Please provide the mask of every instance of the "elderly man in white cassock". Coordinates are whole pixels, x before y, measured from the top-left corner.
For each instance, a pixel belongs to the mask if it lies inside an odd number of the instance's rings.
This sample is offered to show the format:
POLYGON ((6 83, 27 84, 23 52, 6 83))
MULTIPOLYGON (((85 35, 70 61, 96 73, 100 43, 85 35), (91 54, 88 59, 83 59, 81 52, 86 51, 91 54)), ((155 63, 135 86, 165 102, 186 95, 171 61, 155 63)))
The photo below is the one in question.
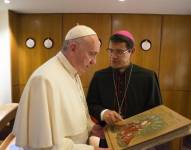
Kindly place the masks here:
POLYGON ((83 73, 92 65, 96 63, 96 56, 100 50, 100 43, 96 33, 90 27, 83 25, 78 25, 69 30, 66 36, 62 50, 55 56, 38 68, 30 77, 25 87, 21 97, 19 107, 17 113, 13 131, 16 137, 16 144, 17 146, 27 150, 99 150, 103 149, 95 146, 87 145, 89 134, 94 124, 91 122, 86 102, 79 75, 83 73))

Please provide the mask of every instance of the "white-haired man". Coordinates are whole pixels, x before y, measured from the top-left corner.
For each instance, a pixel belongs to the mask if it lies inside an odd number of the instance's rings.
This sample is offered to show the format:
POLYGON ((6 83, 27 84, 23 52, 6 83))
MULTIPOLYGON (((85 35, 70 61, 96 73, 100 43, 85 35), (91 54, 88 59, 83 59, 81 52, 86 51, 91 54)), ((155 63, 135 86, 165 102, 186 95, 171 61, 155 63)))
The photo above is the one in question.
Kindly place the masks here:
POLYGON ((100 50, 100 43, 96 32, 89 27, 82 25, 78 25, 70 29, 65 38, 63 49, 55 56, 41 66, 32 74, 25 87, 21 98, 14 126, 13 132, 16 136, 16 145, 25 149, 36 150, 36 149, 47 150, 87 150, 100 149, 86 144, 88 139, 89 133, 93 125, 89 116, 86 102, 79 75, 83 73, 92 65, 96 63, 96 56, 100 50))

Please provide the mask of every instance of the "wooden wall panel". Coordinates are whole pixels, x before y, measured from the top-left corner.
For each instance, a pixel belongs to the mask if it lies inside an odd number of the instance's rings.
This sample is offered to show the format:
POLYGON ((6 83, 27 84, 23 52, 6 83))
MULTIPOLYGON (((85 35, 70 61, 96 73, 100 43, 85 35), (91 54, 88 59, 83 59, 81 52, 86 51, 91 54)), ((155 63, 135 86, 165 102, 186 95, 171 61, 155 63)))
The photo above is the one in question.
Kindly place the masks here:
POLYGON ((53 56, 60 50, 62 43, 62 15, 53 14, 20 14, 19 17, 18 34, 17 39, 18 37, 18 48, 13 50, 12 54, 16 53, 17 55, 12 56, 12 62, 16 62, 13 60, 16 59, 17 63, 12 65, 15 66, 16 64, 16 67, 12 68, 13 72, 14 72, 14 76, 18 76, 18 81, 12 85, 13 87, 13 95, 17 100, 14 101, 17 101, 20 96, 23 90, 23 88, 32 72, 39 66, 43 63, 48 59, 53 56), (46 37, 51 37, 54 41, 54 47, 51 49, 45 49, 43 45, 43 42, 46 37), (28 37, 31 37, 35 39, 36 43, 36 44, 35 48, 31 49, 30 49, 25 46, 25 42, 28 37))
POLYGON ((162 38, 162 45, 160 61, 160 80, 162 89, 169 90, 191 90, 191 78, 191 46, 190 42, 191 38, 191 16, 164 16, 162 38))
MULTIPOLYGON (((161 88, 164 101, 164 104, 186 117, 191 118, 191 83, 189 82, 191 79, 191 70, 189 66, 191 65, 191 47, 190 43, 191 35, 191 16, 163 16, 162 32, 161 45, 160 68, 160 74, 159 72, 160 82, 161 88)), ((180 145, 182 138, 172 141, 172 149, 175 150, 175 149, 180 150, 180 145)))
POLYGON ((78 24, 87 25, 93 28, 96 32, 102 41, 103 45, 102 44, 101 50, 97 57, 97 63, 91 68, 90 68, 88 72, 81 76, 82 83, 86 93, 90 81, 95 71, 97 70, 105 67, 108 66, 109 60, 109 58, 106 51, 104 50, 107 48, 108 44, 108 40, 111 33, 111 16, 107 14, 63 14, 63 36, 64 38, 69 29, 76 25, 78 22, 78 24))
POLYGON ((185 93, 190 91, 191 86, 189 81, 191 78, 190 74, 191 70, 189 66, 191 62, 189 57, 191 57, 189 40, 191 37, 191 16, 164 16, 164 19, 162 23, 162 16, 158 15, 135 15, 117 14, 113 15, 105 14, 33 14, 19 14, 10 13, 11 38, 12 60, 12 77, 13 99, 16 99, 15 102, 19 100, 23 88, 29 77, 34 70, 45 61, 57 53, 60 49, 66 32, 77 23, 87 25, 93 28, 97 32, 99 37, 102 39, 103 45, 100 53, 97 58, 97 64, 93 66, 90 70, 81 77, 85 91, 87 92, 88 86, 94 72, 109 65, 109 58, 105 50, 108 46, 108 40, 111 33, 121 29, 127 29, 134 34, 136 41, 136 51, 133 57, 133 62, 135 63, 154 70, 159 73, 163 92, 168 94, 163 94, 165 104, 183 114, 190 116, 189 110, 191 105, 187 100, 180 100, 187 97, 185 93), (152 47, 150 51, 145 52, 140 49, 140 41, 145 38, 152 40, 152 47), (55 43, 53 49, 48 50, 43 47, 43 41, 45 37, 52 37, 55 43), (27 37, 33 37, 36 41, 36 47, 33 49, 26 48, 25 41, 27 37), (182 94, 179 99, 173 101, 173 94, 169 94, 170 91, 176 95, 178 94, 176 90, 181 90, 182 94), (159 68, 160 46, 162 42, 160 64, 160 70, 159 68))
POLYGON ((186 117, 190 118, 191 120, 191 92, 185 91, 174 91, 162 90, 162 95, 164 100, 164 104, 170 108, 186 117))
POLYGON ((119 14, 115 15, 112 15, 112 32, 114 32, 118 30, 125 30, 123 29, 130 31, 134 36, 136 42, 135 46, 136 50, 134 54, 133 53, 133 57, 132 61, 137 64, 156 71, 158 74, 159 68, 160 45, 161 31, 161 16, 159 15, 127 15, 123 14, 117 15, 119 14), (152 42, 152 46, 150 50, 148 51, 142 51, 140 48, 140 42, 144 39, 148 39, 152 42))
MULTIPOLYGON (((13 12, 14 11, 9 11, 9 21, 10 37, 10 42, 11 46, 10 44, 11 52, 11 75, 12 73, 11 79, 12 85, 18 85, 19 83, 18 65, 18 52, 17 54, 18 46, 18 35, 19 19, 19 15, 13 12)), ((19 96, 17 95, 19 95, 18 88, 17 89, 12 86, 12 97, 13 101, 17 101, 19 96)))

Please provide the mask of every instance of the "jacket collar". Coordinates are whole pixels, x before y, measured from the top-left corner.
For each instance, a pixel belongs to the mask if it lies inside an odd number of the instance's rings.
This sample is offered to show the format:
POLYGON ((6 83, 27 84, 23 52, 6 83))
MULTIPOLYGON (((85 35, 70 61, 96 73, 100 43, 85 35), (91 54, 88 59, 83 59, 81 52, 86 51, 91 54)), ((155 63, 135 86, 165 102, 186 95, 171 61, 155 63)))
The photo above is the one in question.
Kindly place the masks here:
POLYGON ((76 69, 72 66, 68 60, 61 51, 59 52, 58 52, 56 56, 60 62, 62 64, 69 74, 70 74, 74 77, 76 77, 77 73, 78 74, 76 69))

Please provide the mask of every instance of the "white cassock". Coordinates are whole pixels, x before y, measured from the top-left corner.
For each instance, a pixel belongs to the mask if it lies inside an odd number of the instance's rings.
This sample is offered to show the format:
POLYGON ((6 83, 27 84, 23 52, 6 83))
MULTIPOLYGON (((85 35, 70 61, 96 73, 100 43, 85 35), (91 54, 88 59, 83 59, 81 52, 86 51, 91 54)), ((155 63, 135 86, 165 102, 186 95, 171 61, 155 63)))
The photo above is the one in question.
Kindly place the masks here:
POLYGON ((16 136, 16 145, 21 147, 25 147, 25 149, 41 149, 45 148, 49 150, 93 150, 93 147, 85 144, 87 141, 89 132, 91 129, 93 124, 90 119, 84 94, 79 76, 76 71, 61 52, 60 52, 44 64, 35 71, 30 78, 27 83, 22 94, 19 106, 17 113, 15 122, 13 132, 16 136))

